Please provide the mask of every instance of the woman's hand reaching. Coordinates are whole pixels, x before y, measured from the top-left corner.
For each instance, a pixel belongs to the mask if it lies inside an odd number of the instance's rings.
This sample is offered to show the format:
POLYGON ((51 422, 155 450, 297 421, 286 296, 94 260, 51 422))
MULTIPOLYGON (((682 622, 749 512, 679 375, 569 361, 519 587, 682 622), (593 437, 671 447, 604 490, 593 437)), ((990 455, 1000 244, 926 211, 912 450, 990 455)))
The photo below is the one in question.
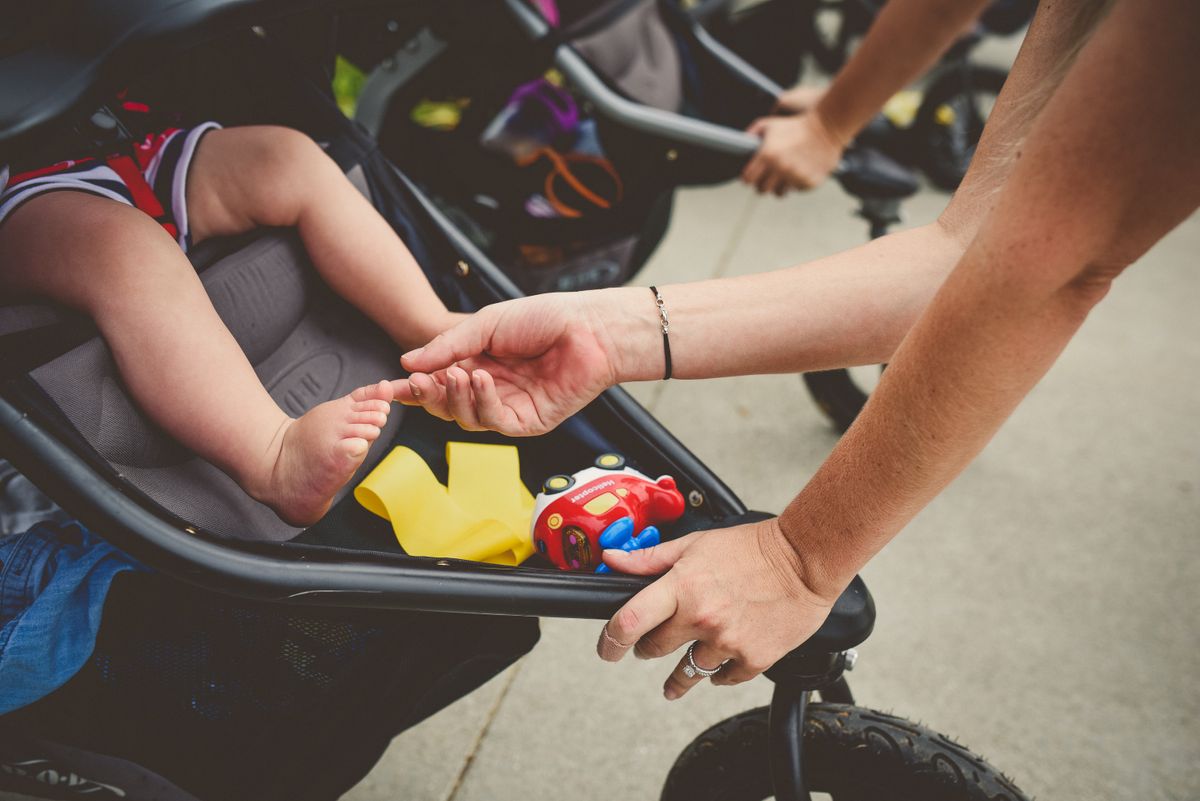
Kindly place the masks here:
POLYGON ((404 404, 421 406, 442 419, 453 420, 466 430, 490 429, 511 436, 535 436, 551 430, 611 386, 631 376, 622 369, 632 358, 630 340, 644 327, 652 343, 654 305, 641 296, 641 303, 630 302, 625 289, 540 295, 488 306, 435 338, 427 345, 403 355, 401 364, 412 373, 409 378, 392 382, 395 398, 404 404))

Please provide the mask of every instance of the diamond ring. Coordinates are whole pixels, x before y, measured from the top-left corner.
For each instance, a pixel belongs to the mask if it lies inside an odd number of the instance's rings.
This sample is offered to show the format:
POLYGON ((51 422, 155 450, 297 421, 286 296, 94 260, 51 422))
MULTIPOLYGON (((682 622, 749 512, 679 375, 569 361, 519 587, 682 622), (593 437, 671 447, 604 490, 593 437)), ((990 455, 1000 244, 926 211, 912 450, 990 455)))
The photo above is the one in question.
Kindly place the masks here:
POLYGON ((706 669, 701 667, 695 662, 694 655, 694 650, 697 643, 693 642, 688 648, 686 654, 686 663, 683 667, 683 672, 686 677, 691 678, 698 676, 705 678, 711 677, 719 672, 724 665, 723 663, 712 669, 706 669))

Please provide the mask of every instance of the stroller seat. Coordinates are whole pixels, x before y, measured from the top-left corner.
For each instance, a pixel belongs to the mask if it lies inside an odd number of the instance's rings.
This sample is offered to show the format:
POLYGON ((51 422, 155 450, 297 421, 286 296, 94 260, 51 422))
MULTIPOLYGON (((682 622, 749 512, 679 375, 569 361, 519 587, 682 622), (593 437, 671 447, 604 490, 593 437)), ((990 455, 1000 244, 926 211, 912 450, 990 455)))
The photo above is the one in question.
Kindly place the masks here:
MULTIPOLYGON (((273 398, 292 417, 363 384, 398 376, 399 352, 384 334, 324 286, 311 267, 294 232, 263 230, 231 246, 229 242, 202 243, 190 256, 218 313, 240 345, 273 398)), ((293 539, 300 530, 284 523, 268 508, 250 498, 223 472, 181 447, 144 417, 127 394, 106 344, 97 335, 30 372, 30 378, 95 451, 134 486, 193 525, 226 537, 278 541, 293 539)), ((27 307, 0 308, 0 331, 20 330, 21 322, 50 319, 52 310, 27 307)), ((386 453, 382 447, 373 449, 355 477, 338 495, 342 498, 386 453)), ((381 438, 386 442, 393 438, 403 416, 403 407, 396 407, 381 438)), ((364 194, 368 190, 360 167, 348 174, 364 194)))

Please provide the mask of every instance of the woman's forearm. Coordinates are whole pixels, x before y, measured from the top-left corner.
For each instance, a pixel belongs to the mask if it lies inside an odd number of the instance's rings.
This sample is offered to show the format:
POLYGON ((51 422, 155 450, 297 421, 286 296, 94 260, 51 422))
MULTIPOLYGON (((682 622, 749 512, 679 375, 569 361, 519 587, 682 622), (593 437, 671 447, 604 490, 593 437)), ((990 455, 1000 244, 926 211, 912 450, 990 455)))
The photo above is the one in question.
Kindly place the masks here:
POLYGON ((966 467, 1060 354, 1097 298, 1070 285, 1045 295, 1005 298, 1005 268, 974 248, 947 281, 896 353, 862 413, 813 478, 781 516, 781 526, 798 553, 810 588, 838 591, 860 568, 966 467))
MULTIPOLYGON (((962 254, 961 241, 937 223, 875 240, 855 249, 782 270, 739 277, 660 287, 670 319, 670 344, 676 378, 699 378, 777 372, 796 372, 886 361, 962 254)), ((663 351, 653 296, 643 288, 606 291, 604 306, 614 309, 609 317, 624 327, 615 337, 621 348, 619 377, 621 381, 648 380, 662 377, 663 351)))
MULTIPOLYGON (((849 251, 784 270, 738 278, 662 287, 673 325, 670 336, 677 377, 699 378, 754 373, 818 370, 887 360, 976 234, 1013 167, 1018 147, 1061 74, 1062 54, 1072 48, 1080 22, 1073 6, 1087 6, 1087 0, 1068 0, 1063 6, 1042 7, 1033 21, 1018 58, 996 104, 965 180, 936 224, 891 235, 849 251)), ((663 376, 662 344, 650 294, 643 289, 602 290, 597 302, 614 325, 621 381, 652 380, 663 376)))
POLYGON ((864 410, 822 467, 781 517, 781 525, 796 551, 809 584, 831 593, 839 588, 971 461, 1055 359, 1117 275, 1200 204, 1200 112, 1189 102, 1200 63, 1192 43, 1200 25, 1185 0, 1124 0, 1099 29, 1033 128, 1011 179, 969 249, 905 339, 864 410), (1109 102, 1094 102, 1100 86, 1109 102))

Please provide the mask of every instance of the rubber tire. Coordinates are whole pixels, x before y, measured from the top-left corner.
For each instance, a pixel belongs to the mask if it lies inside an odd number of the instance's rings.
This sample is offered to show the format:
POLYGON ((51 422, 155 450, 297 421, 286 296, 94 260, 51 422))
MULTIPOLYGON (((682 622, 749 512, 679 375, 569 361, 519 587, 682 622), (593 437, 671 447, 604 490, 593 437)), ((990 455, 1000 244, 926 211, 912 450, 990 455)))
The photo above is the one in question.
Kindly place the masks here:
MULTIPOLYGON (((984 760, 948 738, 908 720, 856 706, 818 703, 809 705, 804 730, 804 765, 809 792, 828 792, 835 801, 1029 801, 1026 795, 984 760)), ((701 734, 680 754, 670 772, 661 797, 662 801, 762 801, 773 796, 769 772, 767 707, 760 707, 720 722, 701 734)))
MULTIPOLYGON (((955 191, 965 175, 971 157, 957 151, 940 130, 941 126, 936 121, 936 111, 944 104, 965 93, 969 84, 972 93, 998 95, 1008 75, 1008 71, 995 67, 968 63, 965 67, 958 65, 951 66, 940 74, 929 87, 922 99, 912 127, 912 137, 920 149, 922 169, 933 184, 944 191, 955 191), (964 68, 970 75, 964 74, 964 68)), ((968 135, 972 155, 986 119, 978 121, 968 135)))
POLYGON ((802 377, 808 390, 814 401, 835 427, 839 433, 844 433, 854 421, 866 402, 868 395, 855 382, 847 370, 843 369, 804 373, 802 377))

